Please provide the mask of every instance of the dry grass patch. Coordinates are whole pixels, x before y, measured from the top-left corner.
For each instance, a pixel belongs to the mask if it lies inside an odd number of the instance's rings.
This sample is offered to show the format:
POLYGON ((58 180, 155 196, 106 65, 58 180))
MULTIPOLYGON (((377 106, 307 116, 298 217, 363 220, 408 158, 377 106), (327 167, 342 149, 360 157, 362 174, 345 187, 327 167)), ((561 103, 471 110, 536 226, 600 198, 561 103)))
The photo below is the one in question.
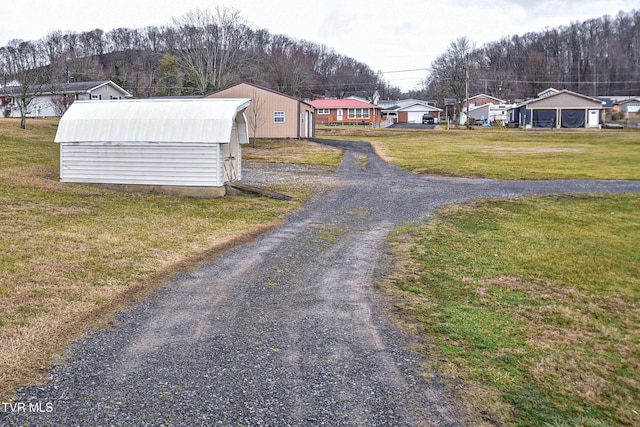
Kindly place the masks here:
POLYGON ((338 166, 342 160, 342 152, 338 149, 309 141, 295 140, 259 140, 254 148, 252 144, 243 147, 243 158, 248 161, 255 161, 279 163, 305 164, 312 165, 334 167, 338 166))
MULTIPOLYGON (((59 183, 59 146, 53 142, 57 121, 29 120, 26 131, 19 130, 18 122, 0 119, 0 277, 0 396, 4 402, 10 398, 15 387, 41 380, 54 362, 58 362, 68 342, 79 337, 86 330, 103 324, 116 312, 151 290, 163 285, 167 277, 213 259, 230 247, 244 243, 281 222, 284 216, 300 206, 315 190, 310 184, 296 189, 296 201, 290 202, 251 197, 235 196, 205 200, 119 192, 88 186, 59 183)), ((302 157, 306 145, 311 153, 318 148, 298 142, 296 156, 302 157)), ((280 151, 270 150, 277 161, 280 151)))

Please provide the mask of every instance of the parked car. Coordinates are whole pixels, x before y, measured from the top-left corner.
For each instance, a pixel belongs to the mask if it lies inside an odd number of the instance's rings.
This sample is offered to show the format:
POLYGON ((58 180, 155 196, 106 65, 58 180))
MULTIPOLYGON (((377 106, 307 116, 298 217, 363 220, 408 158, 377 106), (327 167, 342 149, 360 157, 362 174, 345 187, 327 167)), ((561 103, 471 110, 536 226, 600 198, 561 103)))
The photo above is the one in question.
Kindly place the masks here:
POLYGON ((422 124, 435 124, 435 120, 433 115, 429 113, 425 113, 427 114, 423 114, 422 119, 422 124))

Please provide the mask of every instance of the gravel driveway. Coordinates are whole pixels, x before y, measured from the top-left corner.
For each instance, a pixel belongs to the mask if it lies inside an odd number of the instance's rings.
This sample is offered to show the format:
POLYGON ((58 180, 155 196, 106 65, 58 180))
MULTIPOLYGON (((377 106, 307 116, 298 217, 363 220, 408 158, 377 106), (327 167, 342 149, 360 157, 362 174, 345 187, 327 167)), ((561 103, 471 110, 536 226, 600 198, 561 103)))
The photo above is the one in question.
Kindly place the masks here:
MULTIPOLYGON (((374 288, 375 277, 382 273, 386 237, 397 223, 419 220, 438 206, 484 197, 516 197, 524 193, 609 192, 640 191, 640 182, 608 181, 557 181, 523 182, 415 176, 379 160, 365 143, 323 142, 346 149, 344 162, 332 178, 334 188, 289 217, 283 226, 197 270, 178 275, 168 285, 116 318, 116 326, 74 344, 69 363, 56 367, 46 385, 19 389, 19 401, 39 412, 0 410, 0 425, 196 426, 200 425, 299 426, 460 425, 464 417, 435 372, 427 381, 420 373, 419 358, 408 350, 409 339, 394 329, 374 288)), ((244 175, 249 184, 265 182, 274 176, 249 169, 244 175)))

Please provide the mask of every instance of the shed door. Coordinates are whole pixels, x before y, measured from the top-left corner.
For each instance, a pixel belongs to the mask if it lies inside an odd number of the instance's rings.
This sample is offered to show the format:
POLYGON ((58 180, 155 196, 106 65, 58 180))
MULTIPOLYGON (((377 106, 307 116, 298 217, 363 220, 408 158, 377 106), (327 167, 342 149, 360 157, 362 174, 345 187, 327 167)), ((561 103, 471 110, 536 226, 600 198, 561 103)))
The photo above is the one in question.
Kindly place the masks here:
POLYGON ((597 110, 589 110, 589 120, 588 118, 589 127, 596 127, 600 124, 599 117, 599 111, 597 110))
POLYGON ((305 110, 300 113, 300 119, 298 137, 301 138, 308 138, 312 136, 312 131, 311 133, 312 125, 312 117, 309 111, 305 110))
POLYGON ((239 169, 240 165, 240 161, 239 156, 240 156, 237 123, 238 122, 234 121, 230 139, 230 143, 220 144, 223 163, 223 182, 238 181, 240 178, 240 173, 239 169))
POLYGON ((238 144, 220 144, 221 148, 221 152, 223 160, 223 182, 238 181, 239 179, 238 149, 238 144))

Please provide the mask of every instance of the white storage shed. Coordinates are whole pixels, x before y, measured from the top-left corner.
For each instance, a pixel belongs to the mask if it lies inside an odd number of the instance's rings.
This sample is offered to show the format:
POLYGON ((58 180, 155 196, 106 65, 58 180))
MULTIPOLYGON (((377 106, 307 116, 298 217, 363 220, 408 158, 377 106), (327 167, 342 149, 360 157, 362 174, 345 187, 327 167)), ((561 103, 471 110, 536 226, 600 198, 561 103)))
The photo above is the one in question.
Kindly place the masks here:
POLYGON ((60 180, 67 183, 99 184, 128 190, 145 191, 206 197, 224 196, 226 182, 241 180, 241 144, 248 143, 248 129, 244 111, 250 104, 250 99, 148 99, 93 102, 75 101, 61 119, 55 139, 60 145, 60 180))

